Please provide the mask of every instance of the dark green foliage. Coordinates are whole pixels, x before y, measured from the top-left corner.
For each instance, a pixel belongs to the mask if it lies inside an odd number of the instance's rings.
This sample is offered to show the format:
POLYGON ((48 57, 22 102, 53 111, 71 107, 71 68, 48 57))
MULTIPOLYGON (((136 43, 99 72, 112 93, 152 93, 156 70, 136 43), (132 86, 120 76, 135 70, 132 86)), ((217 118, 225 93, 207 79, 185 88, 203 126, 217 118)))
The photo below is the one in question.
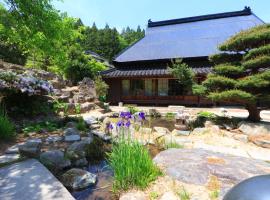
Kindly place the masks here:
POLYGON ((270 56, 268 56, 264 55, 264 56, 257 57, 251 60, 250 60, 243 62, 243 67, 246 69, 259 70, 257 69, 264 68, 268 68, 270 65, 270 56))
POLYGON ((5 140, 12 139, 15 135, 15 128, 13 124, 8 117, 3 107, 1 105, 0 110, 0 139, 7 139, 5 140))
POLYGON ((59 128, 60 128, 58 124, 52 121, 43 121, 45 122, 34 123, 28 124, 24 126, 22 130, 25 134, 33 132, 40 133, 38 132, 45 131, 52 132, 58 129, 59 128))
POLYGON ((86 131, 87 129, 87 125, 83 118, 84 117, 80 117, 79 116, 78 121, 76 125, 76 128, 81 131, 86 131))
POLYGON ((218 48, 222 51, 227 51, 238 52, 251 50, 251 49, 260 47, 270 43, 270 25, 266 23, 266 25, 257 26, 257 27, 250 29, 246 31, 243 31, 237 34, 228 40, 218 48))
POLYGON ((186 93, 191 90, 193 84, 193 80, 194 74, 192 70, 187 64, 182 61, 182 59, 175 60, 177 61, 172 62, 172 67, 169 67, 169 70, 170 72, 174 77, 178 79, 179 83, 183 85, 184 90, 186 93))
POLYGON ((121 34, 121 35, 128 44, 130 45, 134 43, 140 39, 144 37, 145 33, 144 30, 141 29, 140 26, 138 26, 136 31, 132 29, 129 27, 128 27, 124 29, 123 30, 121 34))
POLYGON ((6 44, 3 42, 1 42, 1 36, 0 38, 0 59, 4 60, 4 61, 21 65, 24 65, 26 62, 27 56, 24 55, 22 51, 18 48, 19 47, 13 44, 11 45, 6 44))
POLYGON ((87 160, 91 163, 96 163, 104 159, 105 157, 105 145, 101 139, 97 137, 94 137, 93 141, 88 147, 86 150, 86 156, 87 160))
POLYGON ((221 53, 220 54, 216 54, 209 57, 210 61, 217 65, 219 64, 226 63, 240 63, 240 62, 242 59, 242 54, 236 53, 237 54, 221 53))
POLYGON ((248 60, 253 59, 260 56, 266 55, 270 55, 270 45, 265 45, 267 46, 264 46, 250 50, 244 57, 244 60, 248 60))
POLYGON ((270 71, 266 71, 262 73, 261 73, 251 76, 249 76, 238 81, 237 84, 237 88, 238 88, 242 89, 246 91, 254 92, 254 88, 257 92, 259 90, 263 92, 264 90, 268 90, 269 88, 270 75, 270 71))
POLYGON ((250 93, 241 90, 233 89, 231 90, 226 90, 217 92, 213 92, 209 93, 208 98, 209 98, 213 101, 233 101, 241 103, 245 102, 247 103, 251 103, 255 102, 255 96, 250 93))
POLYGON ((203 81, 203 85, 206 89, 206 93, 209 98, 214 101, 222 101, 235 102, 244 105, 249 112, 249 119, 253 121, 259 121, 260 117, 260 112, 257 106, 258 102, 263 103, 263 105, 268 107, 270 103, 268 102, 270 94, 270 73, 268 69, 270 65, 270 25, 266 24, 252 28, 248 30, 240 32, 228 40, 219 47, 219 50, 226 51, 211 57, 215 64, 219 64, 214 67, 214 74, 208 76, 207 80, 203 81), (240 60, 238 59, 242 57, 234 57, 240 53, 244 57, 240 60), (228 50, 233 55, 228 57, 228 50))
POLYGON ((141 30, 139 26, 136 32, 135 30, 129 28, 129 27, 123 30, 121 34, 119 34, 117 30, 115 28, 111 28, 107 25, 102 29, 98 29, 94 23, 92 27, 86 27, 86 28, 84 32, 85 39, 81 42, 84 49, 85 50, 90 50, 102 56, 110 61, 112 61, 113 57, 117 54, 122 50, 133 43, 140 39, 144 36, 144 30, 141 30))
POLYGON ((227 64, 226 63, 224 64, 217 65, 214 67, 214 71, 216 74, 224 76, 225 75, 236 76, 242 73, 243 73, 244 69, 241 65, 239 66, 227 64))
POLYGON ((236 83, 237 83, 234 79, 228 78, 224 76, 215 75, 209 74, 211 75, 208 75, 207 79, 203 82, 203 86, 207 88, 208 90, 213 91, 223 90, 227 88, 231 89, 235 88, 236 83))
POLYGON ((193 84, 192 87, 192 93, 195 95, 200 96, 205 94, 206 92, 206 87, 202 86, 204 85, 197 84, 193 84))
POLYGON ((99 63, 94 60, 90 60, 89 56, 84 54, 80 47, 78 47, 72 46, 69 52, 69 60, 64 70, 64 75, 65 73, 66 78, 70 79, 73 83, 76 83, 80 81, 85 77, 87 77, 94 78, 97 74, 98 72, 106 69, 106 68, 103 64, 99 63))
POLYGON ((38 95, 28 96, 29 95, 23 93, 11 92, 12 93, 8 93, 3 99, 4 104, 5 103, 7 111, 10 117, 15 118, 24 116, 25 117, 36 117, 39 115, 49 115, 53 113, 54 113, 53 108, 53 104, 48 99, 48 97, 44 96, 36 96, 38 95))

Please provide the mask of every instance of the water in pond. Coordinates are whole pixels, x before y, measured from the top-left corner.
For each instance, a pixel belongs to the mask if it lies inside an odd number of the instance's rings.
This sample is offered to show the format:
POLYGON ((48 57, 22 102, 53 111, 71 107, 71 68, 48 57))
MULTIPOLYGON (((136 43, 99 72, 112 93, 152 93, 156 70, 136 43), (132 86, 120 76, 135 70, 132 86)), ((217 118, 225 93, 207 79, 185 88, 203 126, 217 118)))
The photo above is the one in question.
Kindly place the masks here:
POLYGON ((114 199, 112 191, 113 173, 112 169, 109 167, 107 162, 105 161, 101 161, 100 163, 93 165, 89 165, 88 169, 86 170, 90 172, 97 175, 97 181, 96 185, 93 186, 81 191, 77 191, 71 193, 77 200, 109 200, 114 199))

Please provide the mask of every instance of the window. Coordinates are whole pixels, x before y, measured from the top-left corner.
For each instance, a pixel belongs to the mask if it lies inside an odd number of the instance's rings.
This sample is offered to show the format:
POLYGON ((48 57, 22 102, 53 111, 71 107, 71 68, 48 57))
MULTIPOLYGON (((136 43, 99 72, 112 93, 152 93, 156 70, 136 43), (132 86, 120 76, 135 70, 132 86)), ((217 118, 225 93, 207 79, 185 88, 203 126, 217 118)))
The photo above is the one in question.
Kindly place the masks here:
POLYGON ((140 79, 133 79, 135 80, 130 80, 130 89, 131 95, 136 96, 143 96, 144 94, 144 80, 140 79))
POLYGON ((182 85, 178 80, 174 79, 170 79, 169 82, 169 94, 170 96, 174 96, 183 95, 183 87, 182 85))
POLYGON ((145 79, 145 95, 148 96, 153 96, 153 80, 151 79, 145 79))
POLYGON ((122 80, 122 93, 124 96, 128 96, 129 95, 130 85, 130 81, 128 80, 122 80))
POLYGON ((168 79, 158 79, 158 95, 161 96, 168 96, 168 79))

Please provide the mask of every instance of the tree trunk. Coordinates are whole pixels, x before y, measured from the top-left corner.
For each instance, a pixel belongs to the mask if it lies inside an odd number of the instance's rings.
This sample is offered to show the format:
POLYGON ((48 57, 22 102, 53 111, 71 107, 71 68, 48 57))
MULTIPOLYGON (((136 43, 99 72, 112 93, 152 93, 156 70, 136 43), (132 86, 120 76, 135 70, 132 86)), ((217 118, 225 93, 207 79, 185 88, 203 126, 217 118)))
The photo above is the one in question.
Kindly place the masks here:
POLYGON ((260 111, 257 107, 256 104, 248 104, 247 107, 246 107, 249 113, 248 120, 255 122, 256 122, 260 121, 261 117, 260 119, 260 111))

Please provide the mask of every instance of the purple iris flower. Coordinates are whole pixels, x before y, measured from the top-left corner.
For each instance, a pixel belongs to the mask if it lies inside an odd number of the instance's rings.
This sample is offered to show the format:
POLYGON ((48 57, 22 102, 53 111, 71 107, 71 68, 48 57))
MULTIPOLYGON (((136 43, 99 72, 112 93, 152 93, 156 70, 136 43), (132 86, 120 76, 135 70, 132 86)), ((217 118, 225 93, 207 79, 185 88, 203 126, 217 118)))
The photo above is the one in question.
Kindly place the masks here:
POLYGON ((112 130, 113 129, 113 125, 110 123, 108 124, 107 125, 107 129, 111 129, 112 130))
POLYGON ((120 127, 124 126, 124 122, 120 120, 120 121, 117 122, 117 126, 120 127))
POLYGON ((121 118, 125 118, 125 112, 120 112, 120 116, 121 118))
POLYGON ((143 112, 139 112, 139 114, 138 114, 140 118, 140 119, 145 120, 145 113, 143 112))
POLYGON ((125 125, 128 129, 129 128, 131 124, 130 120, 129 122, 128 120, 125 125))
POLYGON ((129 112, 120 112, 120 116, 121 118, 130 119, 131 117, 131 113, 129 112))

